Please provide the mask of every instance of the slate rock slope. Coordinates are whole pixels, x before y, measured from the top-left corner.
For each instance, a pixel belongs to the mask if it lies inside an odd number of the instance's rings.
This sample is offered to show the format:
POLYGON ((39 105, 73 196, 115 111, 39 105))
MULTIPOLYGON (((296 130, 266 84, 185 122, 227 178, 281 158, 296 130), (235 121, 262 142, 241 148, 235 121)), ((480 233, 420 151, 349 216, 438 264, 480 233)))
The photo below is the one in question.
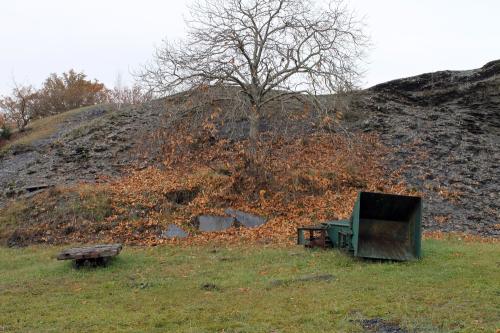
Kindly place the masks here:
POLYGON ((80 182, 94 182, 104 176, 116 176, 122 173, 124 169, 142 163, 145 152, 144 147, 145 138, 156 130, 162 123, 163 110, 162 101, 155 101, 144 105, 125 108, 121 110, 113 110, 106 106, 99 106, 88 108, 77 114, 69 117, 48 137, 36 140, 28 145, 13 146, 4 156, 0 156, 0 207, 11 198, 30 195, 29 189, 40 184, 47 186, 68 185, 80 182))
MULTIPOLYGON (((422 191, 425 197, 424 216, 424 229, 429 230, 456 231, 496 237, 500 235, 500 60, 488 63, 480 69, 463 71, 441 71, 383 83, 357 93, 349 108, 355 117, 346 117, 346 126, 353 131, 369 131, 379 134, 384 143, 394 148, 395 152, 388 163, 394 169, 404 168, 403 176, 410 186, 422 191)), ((72 184, 82 181, 97 181, 102 175, 116 176, 134 165, 140 167, 153 163, 150 156, 162 156, 153 151, 144 156, 148 149, 157 149, 158 145, 148 145, 148 136, 165 125, 165 101, 160 100, 115 112, 104 107, 91 108, 66 120, 52 136, 34 142, 28 146, 13 147, 6 156, 0 156, 0 207, 11 197, 31 194, 28 189, 42 189, 47 186, 72 184)))
POLYGON ((349 125, 352 129, 379 132, 383 141, 396 149, 396 154, 392 157, 391 164, 394 168, 405 166, 404 176, 410 185, 424 192, 426 198, 424 226, 427 230, 436 230, 466 232, 490 236, 500 236, 500 60, 489 63, 477 70, 461 71, 443 71, 382 83, 362 92, 354 106, 363 112, 362 118, 349 125))

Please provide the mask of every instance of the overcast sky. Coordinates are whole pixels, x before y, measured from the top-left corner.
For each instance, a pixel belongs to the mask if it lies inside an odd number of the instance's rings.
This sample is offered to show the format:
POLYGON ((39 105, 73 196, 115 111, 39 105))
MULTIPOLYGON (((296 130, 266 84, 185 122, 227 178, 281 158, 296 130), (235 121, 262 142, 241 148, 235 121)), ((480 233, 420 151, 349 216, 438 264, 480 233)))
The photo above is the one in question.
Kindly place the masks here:
MULTIPOLYGON (((130 73, 150 58, 153 48, 165 38, 172 39, 182 37, 184 32, 183 16, 188 0, 92 0, 80 1, 58 0, 0 0, 0 95, 8 93, 14 79, 21 83, 39 85, 50 73, 66 71, 71 68, 83 71, 91 78, 96 78, 112 88, 118 74, 122 75, 124 83, 131 82, 130 73)), ((500 0, 345 0, 361 16, 365 16, 366 31, 372 38, 372 46, 365 65, 364 87, 393 79, 444 69, 470 69, 479 67, 492 60, 500 58, 500 0)))

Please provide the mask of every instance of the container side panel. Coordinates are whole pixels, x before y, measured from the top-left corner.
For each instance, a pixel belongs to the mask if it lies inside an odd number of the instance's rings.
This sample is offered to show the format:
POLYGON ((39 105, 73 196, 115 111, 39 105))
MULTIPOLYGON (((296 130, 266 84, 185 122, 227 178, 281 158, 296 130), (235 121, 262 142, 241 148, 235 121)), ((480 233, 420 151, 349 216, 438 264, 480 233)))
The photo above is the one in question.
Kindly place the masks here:
POLYGON ((360 219, 360 232, 358 250, 358 256, 362 257, 373 258, 399 260, 407 260, 416 258, 412 246, 412 235, 410 223, 381 220, 360 219))

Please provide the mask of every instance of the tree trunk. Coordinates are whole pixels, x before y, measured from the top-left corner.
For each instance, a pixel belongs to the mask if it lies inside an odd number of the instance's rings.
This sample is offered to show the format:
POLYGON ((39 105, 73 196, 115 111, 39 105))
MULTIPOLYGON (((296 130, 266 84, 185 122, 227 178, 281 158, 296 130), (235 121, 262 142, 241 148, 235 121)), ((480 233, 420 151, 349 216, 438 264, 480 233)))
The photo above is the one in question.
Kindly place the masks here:
POLYGON ((250 121, 249 138, 249 157, 255 162, 257 159, 257 148, 259 140, 260 122, 260 118, 259 109, 256 104, 251 106, 249 121, 250 121))

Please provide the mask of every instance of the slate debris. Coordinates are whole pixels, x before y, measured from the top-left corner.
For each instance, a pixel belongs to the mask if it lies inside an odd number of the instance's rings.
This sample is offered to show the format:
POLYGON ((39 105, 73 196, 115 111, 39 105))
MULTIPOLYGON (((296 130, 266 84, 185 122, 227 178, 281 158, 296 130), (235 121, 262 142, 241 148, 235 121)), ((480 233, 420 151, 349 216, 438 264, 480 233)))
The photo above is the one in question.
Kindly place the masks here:
POLYGON ((25 187, 25 191, 26 191, 29 193, 31 193, 46 189, 50 187, 53 187, 53 185, 47 184, 33 184, 35 185, 30 185, 25 187))
POLYGON ((252 228, 257 227, 266 223, 267 221, 263 218, 259 216, 237 210, 231 209, 230 208, 225 210, 225 213, 231 216, 241 225, 248 228, 252 228))
POLYGON ((234 226, 236 221, 233 217, 215 216, 206 215, 202 215, 197 217, 196 221, 197 225, 199 231, 206 232, 210 232, 223 231, 234 226))
POLYGON ((243 227, 250 228, 257 227, 266 223, 265 219, 259 216, 255 215, 232 209, 226 209, 225 212, 228 216, 201 215, 197 217, 194 222, 194 226, 201 232, 214 232, 223 231, 228 229, 232 227, 243 227))
POLYGON ((189 234, 181 228, 178 226, 174 224, 170 224, 167 228, 166 230, 162 231, 160 237, 169 239, 176 238, 185 238, 189 236, 189 234))
POLYGON ((81 182, 95 182, 99 176, 118 176, 122 174, 124 167, 128 167, 142 163, 145 159, 151 165, 151 159, 143 154, 132 153, 136 150, 147 151, 144 147, 144 137, 158 129, 162 124, 163 113, 158 111, 164 108, 162 99, 139 106, 126 107, 119 111, 112 110, 108 107, 98 106, 88 108, 77 114, 68 117, 50 137, 36 140, 28 145, 15 145, 4 154, 0 155, 0 209, 8 199, 28 195, 33 184, 71 185, 81 182))
POLYGON ((380 318, 375 318, 373 319, 368 319, 360 320, 359 322, 364 329, 368 332, 375 333, 408 333, 408 331, 402 328, 398 324, 388 322, 380 318))
POLYGON ((359 113, 359 119, 346 125, 352 131, 361 130, 378 134, 384 144, 394 148, 395 153, 390 156, 389 164, 392 170, 403 168, 403 176, 409 186, 424 193, 425 200, 423 220, 424 230, 467 233, 496 237, 500 236, 500 216, 500 59, 489 63, 479 69, 467 71, 447 71, 425 74, 380 84, 360 93, 357 100, 351 108, 359 113), (456 192, 457 196, 446 196, 447 191, 456 192))
POLYGON ((272 280, 270 284, 273 287, 286 286, 295 283, 316 282, 325 281, 329 282, 334 280, 337 278, 336 277, 330 274, 321 274, 319 275, 308 275, 302 276, 295 278, 283 280, 272 280))

